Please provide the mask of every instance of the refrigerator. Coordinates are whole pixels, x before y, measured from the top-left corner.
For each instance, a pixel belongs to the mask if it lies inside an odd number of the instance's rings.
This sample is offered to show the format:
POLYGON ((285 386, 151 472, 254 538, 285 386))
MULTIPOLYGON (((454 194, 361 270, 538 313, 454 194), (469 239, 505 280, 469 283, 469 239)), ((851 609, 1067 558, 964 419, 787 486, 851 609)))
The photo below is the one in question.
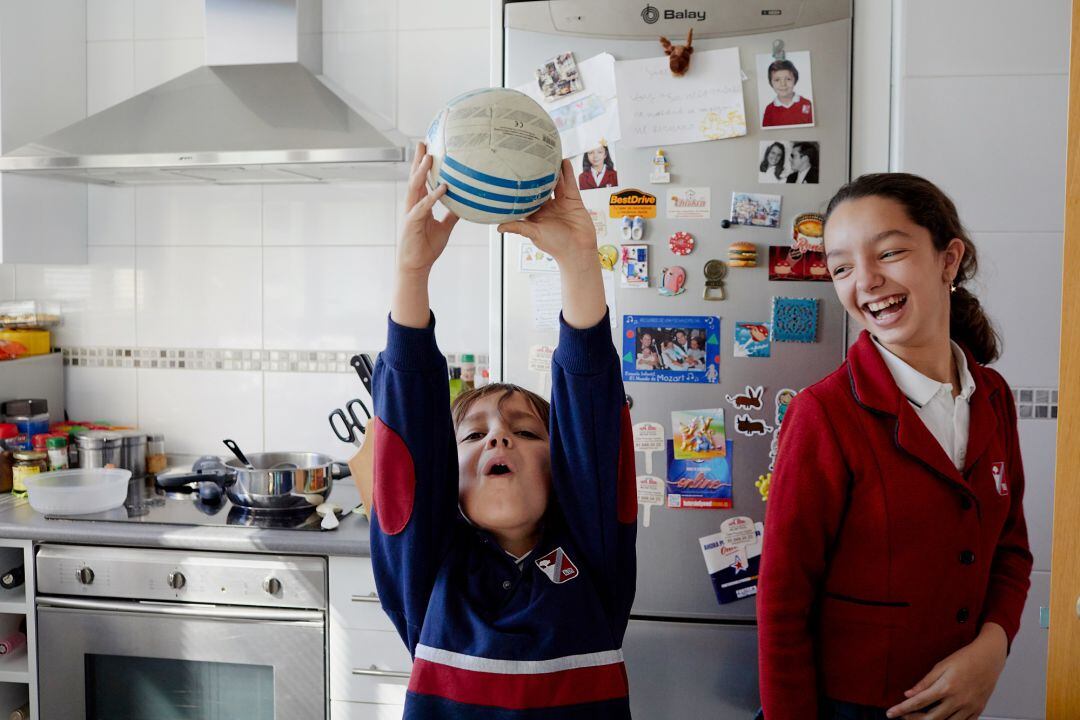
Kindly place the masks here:
MULTIPOLYGON (((618 62, 663 56, 659 35, 683 44, 691 26, 694 32, 690 74, 705 51, 737 47, 745 116, 745 136, 663 145, 671 183, 650 183, 657 149, 621 127, 621 139, 605 141, 619 178, 617 187, 589 191, 599 193, 636 189, 656 196, 656 218, 646 220, 642 240, 624 240, 621 219, 606 217, 598 231, 598 245, 644 244, 649 247, 648 287, 621 287, 620 267, 609 277, 613 341, 622 356, 626 332, 648 324, 627 325, 624 319, 664 315, 718 318, 718 382, 644 382, 624 379, 634 422, 659 422, 672 439, 672 412, 724 407, 726 436, 731 442, 731 509, 652 506, 648 528, 639 505, 637 594, 624 646, 635 718, 751 718, 759 705, 754 595, 720 605, 706 566, 700 539, 718 533, 724 520, 741 515, 762 523, 766 506, 754 483, 768 470, 774 433, 747 436, 735 431, 735 417, 748 414, 773 427, 775 394, 782 389, 800 390, 837 368, 847 346, 845 315, 829 281, 770 281, 769 246, 790 247, 793 242, 792 220, 802 212, 823 212, 826 201, 849 178, 852 3, 848 0, 700 0, 695 7, 612 0, 534 0, 503 5, 503 86, 513 88, 540 82, 536 71, 569 51, 578 65, 605 52, 618 62), (763 129, 759 102, 758 55, 776 53, 779 39, 785 57, 798 58, 809 52, 814 126, 763 129), (817 300, 816 331, 811 342, 770 341, 769 357, 735 357, 735 324, 771 322, 773 297, 817 300), (761 142, 817 142, 818 183, 760 183, 761 142), (733 193, 780 195, 782 199, 778 227, 729 224, 733 193), (757 250, 757 267, 727 267, 723 300, 706 300, 704 267, 712 259, 727 263, 730 244, 751 241, 757 250), (671 189, 709 188, 708 219, 667 218, 671 189), (673 264, 685 269, 685 291, 673 297, 658 293, 662 269, 673 264), (743 413, 726 400, 761 385, 764 407, 743 413), (693 236, 696 245, 689 255, 674 255, 668 239, 679 230, 693 236)), ((557 329, 538 320, 544 279, 522 260, 522 237, 504 235, 499 250, 501 378, 546 394, 551 380, 541 369, 545 352, 557 342, 557 329)), ((652 454, 652 474, 666 480, 666 454, 652 454)), ((639 90, 634 83, 615 83, 618 101, 639 90)), ((585 98, 597 78, 583 75, 585 98)), ((644 475, 646 456, 637 453, 637 472, 644 475)), ((573 154, 574 172, 582 172, 582 155, 573 154)))

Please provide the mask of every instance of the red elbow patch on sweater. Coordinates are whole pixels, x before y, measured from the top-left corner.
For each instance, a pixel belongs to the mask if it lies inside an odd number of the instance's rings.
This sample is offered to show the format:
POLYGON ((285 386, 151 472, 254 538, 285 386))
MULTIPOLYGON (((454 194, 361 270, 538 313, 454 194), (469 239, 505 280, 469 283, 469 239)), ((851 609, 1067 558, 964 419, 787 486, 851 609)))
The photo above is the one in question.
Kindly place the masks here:
POLYGON ((373 511, 384 534, 395 535, 404 530, 411 516, 415 498, 416 482, 413 462, 407 446, 398 434, 376 417, 378 429, 375 435, 373 478, 373 511))
POLYGON ((636 461, 631 420, 628 406, 624 405, 622 409, 617 487, 617 515, 619 522, 627 524, 636 523, 638 507, 637 498, 636 461))

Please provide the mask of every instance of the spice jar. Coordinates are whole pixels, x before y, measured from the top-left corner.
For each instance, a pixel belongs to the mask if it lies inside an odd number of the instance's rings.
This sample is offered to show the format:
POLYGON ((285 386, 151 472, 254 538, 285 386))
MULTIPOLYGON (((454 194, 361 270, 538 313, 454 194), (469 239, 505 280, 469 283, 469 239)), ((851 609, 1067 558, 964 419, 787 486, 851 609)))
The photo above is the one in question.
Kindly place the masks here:
MULTIPOLYGON (((31 442, 34 435, 45 433, 49 432, 49 422, 48 405, 46 399, 22 399, 6 401, 0 406, 0 410, 5 418, 5 422, 13 423, 18 427, 20 434, 27 435, 27 442, 31 442)), ((25 448, 30 449, 29 444, 25 448)))
POLYGON ((0 493, 6 492, 10 492, 12 485, 12 477, 13 453, 6 445, 7 440, 17 437, 18 431, 14 424, 0 423, 0 493))
POLYGON ((46 442, 46 449, 48 460, 48 467, 50 471, 67 469, 69 466, 68 460, 67 439, 62 436, 55 436, 49 438, 46 442))
POLYGON ((159 433, 147 435, 148 439, 146 459, 147 472, 154 475, 164 472, 167 468, 167 460, 165 450, 165 439, 163 434, 159 433))
POLYGON ((25 479, 30 476, 42 473, 47 471, 47 456, 45 452, 20 450, 14 453, 12 493, 23 498, 27 493, 25 479))

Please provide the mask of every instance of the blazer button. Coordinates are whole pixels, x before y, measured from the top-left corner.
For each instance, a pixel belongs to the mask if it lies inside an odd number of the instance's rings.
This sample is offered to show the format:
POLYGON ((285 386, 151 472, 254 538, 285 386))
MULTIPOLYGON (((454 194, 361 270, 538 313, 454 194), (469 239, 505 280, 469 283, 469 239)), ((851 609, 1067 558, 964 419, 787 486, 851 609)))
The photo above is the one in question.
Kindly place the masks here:
POLYGON ((969 609, 965 607, 960 609, 957 613, 956 618, 958 623, 965 623, 969 619, 970 615, 969 609))
POLYGON ((502 583, 502 588, 505 590, 511 589, 510 588, 512 584, 510 580, 504 580, 502 583))
POLYGON ((965 550, 960 553, 960 562, 965 565, 969 565, 975 563, 975 554, 969 550, 965 550))

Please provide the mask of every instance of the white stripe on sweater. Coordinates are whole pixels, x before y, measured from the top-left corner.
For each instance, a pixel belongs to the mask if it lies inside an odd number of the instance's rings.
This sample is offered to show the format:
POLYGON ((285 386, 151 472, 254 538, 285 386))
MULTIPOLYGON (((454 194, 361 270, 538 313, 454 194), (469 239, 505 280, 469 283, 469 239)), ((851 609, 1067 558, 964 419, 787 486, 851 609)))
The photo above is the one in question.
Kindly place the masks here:
POLYGON ((419 644, 415 648, 415 658, 460 669, 472 671, 513 675, 520 674, 539 674, 614 664, 623 662, 622 649, 567 656, 545 660, 533 661, 504 660, 472 656, 419 644))

